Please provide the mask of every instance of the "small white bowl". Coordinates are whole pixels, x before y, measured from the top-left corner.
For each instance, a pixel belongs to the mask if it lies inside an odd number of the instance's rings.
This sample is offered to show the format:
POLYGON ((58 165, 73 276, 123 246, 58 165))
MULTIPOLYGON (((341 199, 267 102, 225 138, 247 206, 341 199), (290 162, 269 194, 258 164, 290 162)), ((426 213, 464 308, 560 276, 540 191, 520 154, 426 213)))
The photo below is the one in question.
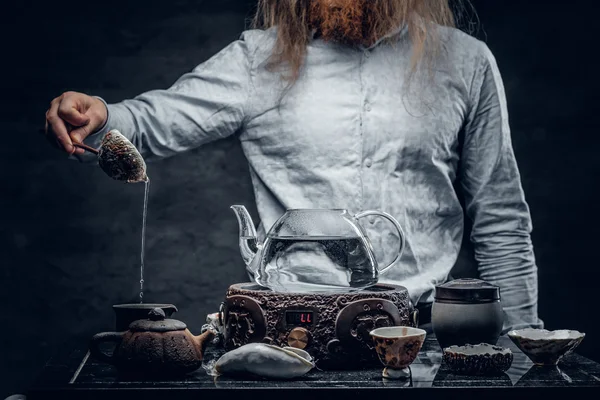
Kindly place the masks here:
POLYGON ((514 330, 510 331, 507 335, 523 353, 527 355, 532 362, 537 365, 554 366, 566 355, 570 354, 581 343, 586 334, 575 330, 557 330, 551 331, 544 329, 525 328, 527 329, 514 330))

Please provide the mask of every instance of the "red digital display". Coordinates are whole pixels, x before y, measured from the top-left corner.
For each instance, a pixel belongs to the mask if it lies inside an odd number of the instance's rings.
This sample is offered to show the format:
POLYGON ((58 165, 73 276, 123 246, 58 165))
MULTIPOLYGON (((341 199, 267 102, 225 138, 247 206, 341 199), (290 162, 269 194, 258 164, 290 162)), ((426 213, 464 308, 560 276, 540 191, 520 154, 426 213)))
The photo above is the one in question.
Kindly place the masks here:
POLYGON ((311 311, 286 311, 286 325, 294 325, 298 326, 307 325, 312 325, 314 321, 314 313, 311 311))

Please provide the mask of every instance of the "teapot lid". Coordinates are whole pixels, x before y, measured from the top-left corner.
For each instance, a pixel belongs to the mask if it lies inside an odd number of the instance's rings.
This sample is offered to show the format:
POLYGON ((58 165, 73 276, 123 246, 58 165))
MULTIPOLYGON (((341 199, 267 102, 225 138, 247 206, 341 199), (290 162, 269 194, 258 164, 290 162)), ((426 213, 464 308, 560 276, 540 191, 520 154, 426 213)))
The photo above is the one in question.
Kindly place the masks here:
POLYGON ((160 308, 153 308, 148 314, 148 319, 134 321, 129 326, 129 331, 140 332, 166 332, 184 330, 187 328, 186 324, 178 320, 172 319, 166 319, 166 313, 160 308))
POLYGON ((435 299, 436 300, 465 303, 480 303, 496 301, 500 300, 500 288, 497 286, 482 280, 469 278, 462 278, 453 280, 436 286, 435 299))

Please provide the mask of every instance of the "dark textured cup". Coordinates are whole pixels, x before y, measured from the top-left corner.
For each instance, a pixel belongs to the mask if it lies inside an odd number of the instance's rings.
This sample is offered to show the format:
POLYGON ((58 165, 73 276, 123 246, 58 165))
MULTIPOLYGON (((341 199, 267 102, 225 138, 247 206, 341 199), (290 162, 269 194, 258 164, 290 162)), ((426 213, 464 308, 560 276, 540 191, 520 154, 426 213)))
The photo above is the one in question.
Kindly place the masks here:
POLYGON ((115 332, 121 332, 126 331, 131 323, 131 322, 142 319, 147 319, 150 311, 155 308, 159 308, 164 311, 166 318, 169 318, 173 313, 178 311, 175 305, 170 304, 142 303, 133 303, 131 304, 123 304, 113 305, 113 309, 115 313, 116 320, 115 325, 115 332))

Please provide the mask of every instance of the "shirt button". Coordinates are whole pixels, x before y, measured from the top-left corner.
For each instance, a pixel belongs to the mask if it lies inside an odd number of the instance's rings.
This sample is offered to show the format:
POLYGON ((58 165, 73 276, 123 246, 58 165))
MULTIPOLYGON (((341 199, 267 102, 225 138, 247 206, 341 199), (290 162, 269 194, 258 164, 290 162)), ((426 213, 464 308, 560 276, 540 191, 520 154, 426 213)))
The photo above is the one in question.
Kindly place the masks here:
POLYGON ((364 56, 367 58, 371 57, 370 56, 370 54, 368 50, 364 52, 364 56))
POLYGON ((376 217, 372 216, 369 216, 368 218, 368 222, 372 225, 374 225, 376 221, 376 217))
POLYGON ((369 158, 368 157, 365 161, 365 164, 367 168, 370 168, 372 165, 372 160, 369 158))
POLYGON ((365 105, 365 109, 368 113, 369 112, 373 109, 372 108, 371 104, 367 103, 365 105))

